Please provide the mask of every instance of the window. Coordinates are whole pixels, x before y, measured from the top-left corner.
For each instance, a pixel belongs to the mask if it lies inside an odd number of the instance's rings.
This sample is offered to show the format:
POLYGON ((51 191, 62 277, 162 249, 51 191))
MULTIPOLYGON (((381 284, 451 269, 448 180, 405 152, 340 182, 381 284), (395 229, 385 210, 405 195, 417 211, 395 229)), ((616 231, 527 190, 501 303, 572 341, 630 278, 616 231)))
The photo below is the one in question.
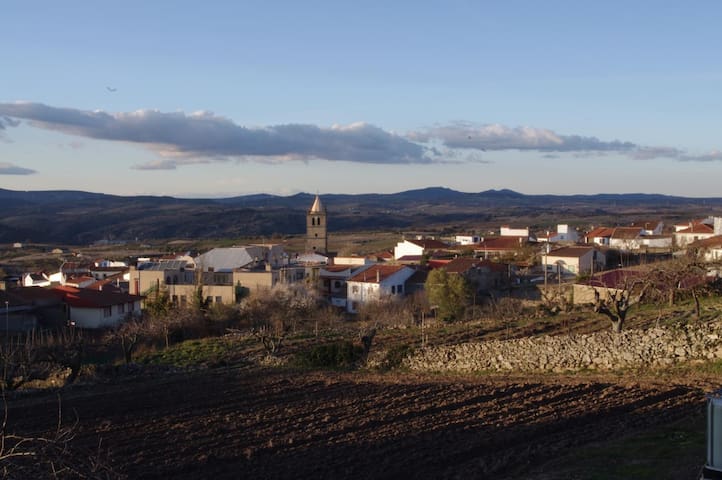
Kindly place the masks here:
POLYGON ((121 314, 125 313, 125 304, 122 304, 118 305, 118 313, 121 314))
POLYGON ((398 294, 402 294, 403 292, 403 285, 398 285, 397 288, 397 292, 398 294))
POLYGON ((134 308, 135 306, 133 302, 129 302, 128 305, 128 310, 129 312, 133 312, 135 308, 134 308))
POLYGON ((209 305, 211 304, 213 300, 211 296, 207 296, 205 299, 205 303, 209 305))
POLYGON ((394 286, 392 285, 391 289, 391 293, 394 294, 396 293, 396 286, 394 286))
POLYGON ((187 304, 187 299, 186 295, 181 295, 180 298, 180 303, 182 306, 186 306, 187 304))
POLYGON ((215 299, 215 303, 217 304, 221 304, 223 303, 222 298, 222 296, 216 296, 215 299))
POLYGON ((359 291, 359 287, 357 285, 353 285, 355 286, 352 286, 352 293, 357 294, 359 291))
POLYGON ((178 304, 178 295, 172 295, 171 299, 173 304, 176 305, 178 304))
POLYGON ((103 315, 104 317, 108 317, 112 316, 112 306, 108 306, 103 308, 103 315))
POLYGON ((334 282, 334 288, 340 288, 341 286, 341 282, 337 280, 337 281, 334 282))

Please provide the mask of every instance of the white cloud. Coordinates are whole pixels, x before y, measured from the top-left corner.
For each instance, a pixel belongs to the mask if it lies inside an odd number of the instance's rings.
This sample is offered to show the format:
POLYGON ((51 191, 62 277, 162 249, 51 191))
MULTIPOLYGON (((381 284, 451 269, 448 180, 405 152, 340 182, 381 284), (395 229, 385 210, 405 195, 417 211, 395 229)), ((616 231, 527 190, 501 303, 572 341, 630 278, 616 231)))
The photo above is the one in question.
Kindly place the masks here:
POLYGON ((446 147, 485 150, 531 150, 547 152, 619 151, 627 152, 633 150, 638 146, 630 142, 612 141, 602 141, 595 137, 586 137, 575 135, 560 135, 548 129, 529 127, 510 127, 498 124, 490 124, 478 126, 465 122, 458 122, 447 126, 438 126, 410 133, 406 136, 411 140, 422 142, 439 141, 446 147))
MULTIPOLYGON (((228 119, 209 112, 199 112, 188 114, 182 112, 166 113, 154 110, 140 110, 133 112, 112 113, 53 107, 38 103, 17 102, 13 103, 0 103, 0 119, 22 119, 37 127, 83 137, 142 144, 163 156, 164 160, 136 167, 147 169, 171 169, 187 163, 204 163, 233 158, 248 159, 267 158, 272 160, 319 159, 384 164, 407 163, 429 163, 434 161, 433 153, 423 146, 369 124, 362 123, 324 128, 312 125, 292 124, 253 128, 237 125, 228 119)), ((16 121, 7 120, 5 125, 14 126, 16 121)))
POLYGON ((0 175, 29 175, 36 174, 37 171, 21 167, 5 162, 0 162, 0 175))

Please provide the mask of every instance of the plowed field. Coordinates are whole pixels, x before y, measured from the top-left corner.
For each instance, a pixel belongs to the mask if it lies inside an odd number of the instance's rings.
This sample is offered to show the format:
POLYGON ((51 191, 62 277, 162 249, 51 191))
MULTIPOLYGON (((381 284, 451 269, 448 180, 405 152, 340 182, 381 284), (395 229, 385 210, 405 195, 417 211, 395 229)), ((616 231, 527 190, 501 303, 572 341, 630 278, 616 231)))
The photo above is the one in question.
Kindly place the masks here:
MULTIPOLYGON (((77 412, 76 445, 92 451, 101 439, 116 469, 132 478, 296 478, 499 478, 524 472, 576 446, 657 426, 700 412, 704 401, 703 391, 686 386, 550 379, 450 378, 299 372, 260 370, 221 369, 152 379, 128 379, 109 385, 79 386, 65 391, 61 397, 64 424, 73 423, 77 412)), ((38 394, 9 400, 9 431, 28 434, 51 430, 57 422, 57 397, 49 394, 38 394)))

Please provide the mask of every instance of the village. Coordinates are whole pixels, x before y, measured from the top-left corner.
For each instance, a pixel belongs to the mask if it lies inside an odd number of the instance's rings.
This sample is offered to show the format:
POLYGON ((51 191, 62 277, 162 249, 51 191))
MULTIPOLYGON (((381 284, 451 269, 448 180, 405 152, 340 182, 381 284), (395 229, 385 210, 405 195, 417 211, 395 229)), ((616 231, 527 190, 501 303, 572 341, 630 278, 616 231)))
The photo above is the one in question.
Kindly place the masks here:
MULTIPOLYGON (((143 300, 163 294, 177 307, 187 306, 195 296, 200 296, 207 305, 233 305, 250 295, 288 285, 298 285, 316 293, 323 301, 351 317, 365 305, 423 294, 431 271, 438 269, 463 278, 475 303, 510 296, 539 299, 549 284, 564 285, 573 303, 591 303, 595 289, 620 289, 619 283, 628 277, 618 274, 641 265, 693 254, 699 261, 712 263, 722 258, 722 217, 691 219, 685 224, 666 225, 660 220, 637 221, 630 225, 600 226, 585 232, 560 223, 554 231, 534 232, 529 229, 502 225, 498 231, 484 237, 463 233, 443 237, 426 234, 408 234, 391 249, 363 255, 339 255, 329 251, 328 212, 319 195, 306 213, 305 252, 288 253, 280 242, 215 248, 194 255, 189 252, 151 257, 138 257, 133 260, 69 258, 56 272, 34 271, 4 278, 0 284, 0 306, 5 306, 5 332, 25 332, 37 329, 70 326, 82 329, 113 329, 130 319, 141 317, 145 304, 143 300)), ((703 275, 709 281, 716 279, 718 271, 710 266, 703 275)))

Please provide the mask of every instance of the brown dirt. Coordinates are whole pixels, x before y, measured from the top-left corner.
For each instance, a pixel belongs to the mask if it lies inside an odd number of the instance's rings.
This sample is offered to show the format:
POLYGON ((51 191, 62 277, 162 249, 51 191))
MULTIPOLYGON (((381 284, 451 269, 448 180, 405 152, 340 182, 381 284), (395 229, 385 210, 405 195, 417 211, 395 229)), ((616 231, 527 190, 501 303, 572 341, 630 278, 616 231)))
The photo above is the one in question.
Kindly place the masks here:
MULTIPOLYGON (((645 430, 700 413, 705 401, 701 388, 652 380, 633 383, 610 377, 446 377, 349 373, 317 373, 229 368, 147 379, 133 378, 106 385, 78 386, 61 392, 64 423, 72 425, 77 411, 76 445, 91 451, 99 442, 110 451, 116 469, 132 478, 463 478, 518 477, 544 461, 579 445, 645 430)), ((51 431, 57 422, 57 399, 54 393, 41 393, 9 399, 9 431, 28 435, 51 431)))

